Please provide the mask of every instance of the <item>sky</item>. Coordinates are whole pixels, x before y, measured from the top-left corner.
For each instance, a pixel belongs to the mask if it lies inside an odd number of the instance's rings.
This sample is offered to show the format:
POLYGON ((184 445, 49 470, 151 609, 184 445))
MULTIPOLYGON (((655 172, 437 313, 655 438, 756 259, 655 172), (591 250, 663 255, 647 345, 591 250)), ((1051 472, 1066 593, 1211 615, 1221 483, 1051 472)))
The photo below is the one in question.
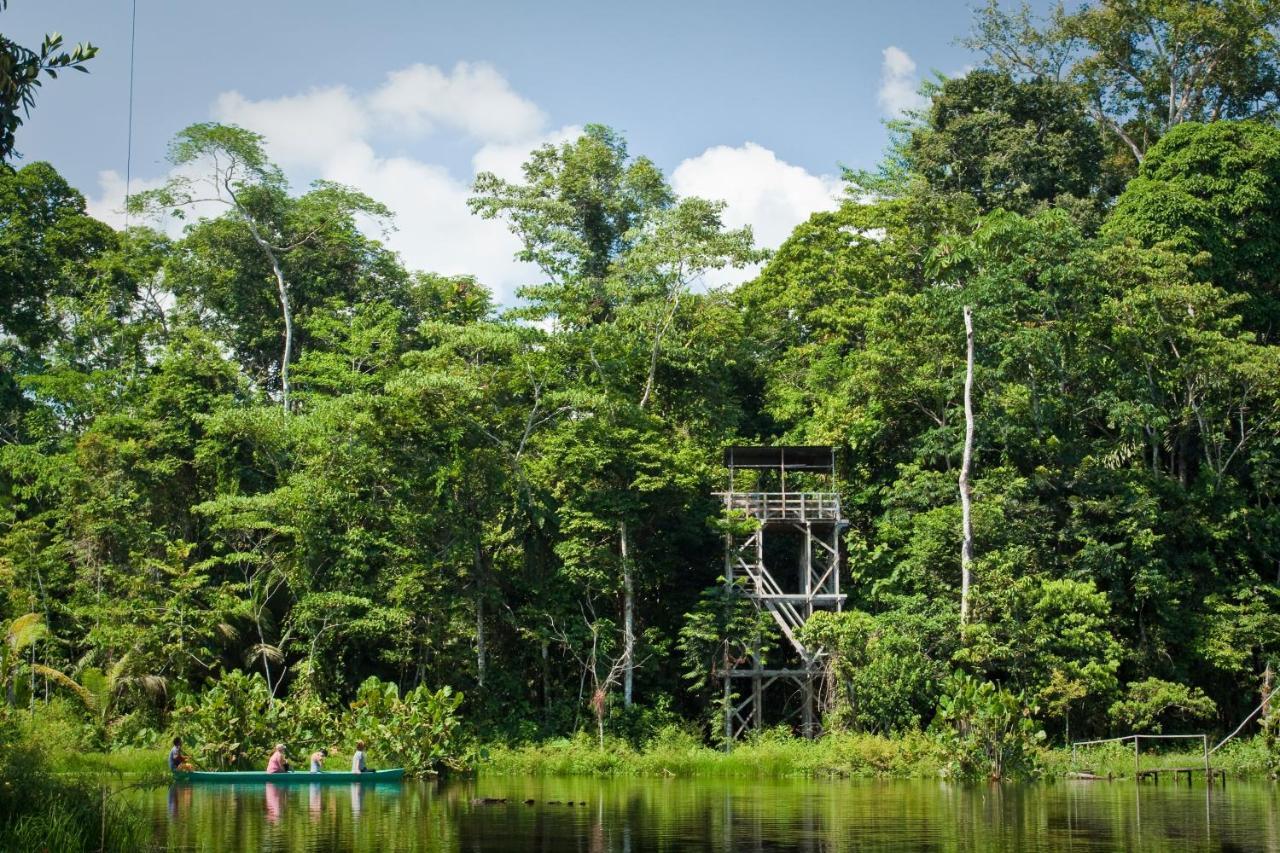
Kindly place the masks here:
MULTIPOLYGON (((500 223, 478 220, 465 207, 471 181, 484 169, 515 180, 526 154, 539 144, 570 139, 587 123, 605 123, 624 133, 631 154, 649 156, 668 176, 678 193, 724 200, 728 225, 752 225, 759 244, 773 249, 810 213, 836 206, 841 166, 872 168, 888 141, 883 121, 916 104, 922 76, 959 73, 979 60, 955 41, 968 31, 972 11, 963 0, 848 0, 844 2, 684 0, 621 4, 572 0, 443 2, 302 0, 136 0, 131 188, 135 192, 164 182, 166 143, 188 123, 213 120, 234 123, 264 134, 269 152, 300 190, 317 177, 353 185, 390 206, 397 228, 384 237, 410 267, 446 274, 474 274, 508 304, 516 287, 538 280, 534 270, 515 261, 516 242, 500 223)), ((101 48, 89 75, 67 74, 46 83, 16 142, 25 162, 48 160, 87 197, 91 213, 120 227, 127 159, 131 0, 13 0, 0 17, 4 35, 31 46, 50 30, 101 48)))

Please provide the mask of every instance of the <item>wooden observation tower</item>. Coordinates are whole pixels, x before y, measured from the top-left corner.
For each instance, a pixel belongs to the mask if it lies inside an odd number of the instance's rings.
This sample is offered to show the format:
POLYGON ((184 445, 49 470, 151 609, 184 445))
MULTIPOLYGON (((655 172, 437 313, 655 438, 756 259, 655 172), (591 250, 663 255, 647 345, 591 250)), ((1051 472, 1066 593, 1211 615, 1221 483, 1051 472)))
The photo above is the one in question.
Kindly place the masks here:
POLYGON ((744 515, 755 522, 755 531, 744 535, 726 534, 724 574, 728 585, 745 576, 747 593, 755 605, 772 616, 789 645, 789 665, 764 668, 758 642, 752 655, 751 668, 736 668, 723 673, 726 738, 735 739, 749 729, 764 726, 766 692, 777 683, 792 688, 792 698, 773 704, 782 722, 799 714, 802 733, 809 738, 817 735, 816 691, 824 650, 806 647, 797 637, 797 630, 819 609, 841 610, 845 597, 840 591, 840 538, 847 525, 835 487, 834 448, 826 446, 737 446, 725 448, 724 463, 728 470, 728 491, 718 493, 728 511, 744 515), (797 687, 799 703, 794 702, 797 687))

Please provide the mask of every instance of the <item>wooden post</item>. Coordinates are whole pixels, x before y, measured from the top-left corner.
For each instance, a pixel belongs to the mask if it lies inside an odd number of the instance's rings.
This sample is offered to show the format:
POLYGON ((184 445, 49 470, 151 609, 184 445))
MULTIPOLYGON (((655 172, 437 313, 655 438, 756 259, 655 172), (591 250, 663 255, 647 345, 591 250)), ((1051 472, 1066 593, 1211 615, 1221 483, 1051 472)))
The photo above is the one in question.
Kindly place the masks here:
MULTIPOLYGON (((1202 740, 1204 765, 1206 776, 1206 784, 1213 785, 1213 780, 1210 765, 1209 750, 1207 740, 1207 735, 1201 734, 1202 740)), ((1190 785, 1190 775, 1188 772, 1188 779, 1190 785)))
POLYGON ((803 736, 808 739, 813 739, 815 735, 814 698, 812 670, 802 677, 803 709, 803 736))
POLYGON ((972 498, 970 479, 973 449, 974 423, 972 401, 972 391, 974 367, 974 337, 971 307, 966 305, 962 308, 966 334, 966 370, 964 388, 965 433, 961 468, 959 476, 959 487, 962 509, 961 590, 960 621, 962 628, 969 620, 971 576, 974 553, 971 504, 972 498))
POLYGON ((761 731, 763 727, 762 660, 760 654, 760 641, 758 636, 753 644, 753 664, 754 674, 752 678, 754 727, 757 731, 761 731))
POLYGON ((1134 775, 1135 783, 1139 782, 1139 737, 1135 735, 1134 737, 1135 747, 1135 771, 1134 775))
POLYGON ((724 718, 725 752, 731 752, 733 736, 732 716, 733 712, 731 695, 731 679, 727 670, 724 676, 723 690, 724 718))

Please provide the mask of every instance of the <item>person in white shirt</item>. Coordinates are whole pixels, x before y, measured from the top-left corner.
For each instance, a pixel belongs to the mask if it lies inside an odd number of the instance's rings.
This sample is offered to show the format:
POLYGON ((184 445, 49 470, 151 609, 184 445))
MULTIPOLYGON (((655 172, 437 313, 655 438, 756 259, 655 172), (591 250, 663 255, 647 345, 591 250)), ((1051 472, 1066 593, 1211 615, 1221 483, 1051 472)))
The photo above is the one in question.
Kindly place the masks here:
POLYGON ((365 753, 366 746, 364 741, 358 741, 356 744, 356 750, 352 760, 352 773, 360 773, 371 772, 371 769, 367 767, 365 753))

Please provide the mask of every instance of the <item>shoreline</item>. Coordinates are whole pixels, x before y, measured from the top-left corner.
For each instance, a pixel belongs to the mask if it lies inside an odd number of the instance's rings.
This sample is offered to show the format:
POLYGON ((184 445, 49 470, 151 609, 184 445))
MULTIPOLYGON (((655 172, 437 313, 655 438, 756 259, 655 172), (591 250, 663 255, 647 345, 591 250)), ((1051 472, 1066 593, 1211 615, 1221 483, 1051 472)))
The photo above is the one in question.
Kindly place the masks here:
MULTIPOLYGON (((767 734, 737 743, 729 753, 707 745, 688 733, 667 733, 638 748, 623 740, 607 739, 603 750, 594 738, 584 735, 523 744, 485 744, 476 746, 469 770, 457 775, 465 777, 534 777, 736 779, 922 779, 955 778, 948 770, 948 759, 940 743, 926 733, 914 732, 896 736, 838 733, 813 741, 767 734)), ((1009 777, 1004 781, 1053 781, 1088 778, 1077 774, 1086 773, 1101 781, 1131 780, 1135 774, 1133 749, 1114 746, 1079 752, 1073 766, 1071 748, 1055 746, 1036 749, 1033 772, 1009 777)), ((52 763, 59 774, 168 784, 165 750, 137 748, 109 752, 56 755, 52 763)), ((1266 780, 1275 777, 1261 737, 1230 743, 1210 760, 1214 771, 1224 770, 1230 779, 1266 780)), ((1188 750, 1172 750, 1142 754, 1141 771, 1202 766, 1203 754, 1188 750)))

